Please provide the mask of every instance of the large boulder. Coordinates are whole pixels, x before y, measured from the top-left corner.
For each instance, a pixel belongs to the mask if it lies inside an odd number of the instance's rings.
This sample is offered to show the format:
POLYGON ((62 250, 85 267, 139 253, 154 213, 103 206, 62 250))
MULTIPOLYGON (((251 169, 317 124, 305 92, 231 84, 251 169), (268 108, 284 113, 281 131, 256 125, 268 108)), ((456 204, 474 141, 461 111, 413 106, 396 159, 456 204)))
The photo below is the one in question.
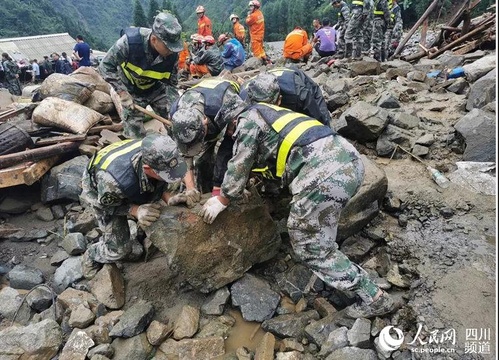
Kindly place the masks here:
POLYGON ((496 98, 497 69, 493 69, 488 73, 484 76, 479 79, 471 86, 466 106, 466 110, 470 111, 474 108, 481 108, 485 105, 495 100, 496 98))
POLYGON ((89 160, 87 156, 82 155, 65 162, 62 164, 54 167, 50 170, 49 175, 44 177, 42 181, 41 198, 42 202, 45 203, 61 200, 67 200, 78 201, 81 190, 81 182, 84 170, 87 165, 89 160))
POLYGON ((338 120, 333 119, 332 124, 336 131, 350 139, 357 140, 362 143, 369 142, 376 140, 388 124, 389 120, 389 115, 386 110, 363 101, 359 101, 345 112, 344 112, 338 120))
POLYGON ((165 254, 168 264, 174 275, 178 277, 180 281, 186 281, 204 294, 220 288, 242 277, 247 270, 256 264, 270 259, 276 254, 281 242, 277 228, 269 213, 261 201, 255 199, 251 203, 243 205, 231 204, 228 209, 220 214, 212 225, 205 224, 198 214, 200 210, 199 205, 191 210, 181 207, 169 207, 163 211, 161 218, 152 225, 146 232, 154 245, 165 254))
POLYGON ((478 109, 474 109, 459 120, 454 126, 455 130, 465 139, 466 147, 463 156, 463 161, 494 162, 496 157, 496 138, 495 136, 496 122, 494 114, 478 109))
POLYGON ((363 183, 356 195, 350 199, 346 206, 341 213, 338 229, 337 241, 341 241, 361 230, 365 226, 374 218, 376 217, 379 211, 381 202, 385 196, 388 186, 388 181, 385 172, 366 156, 362 155, 361 157, 365 167, 365 174, 363 183))

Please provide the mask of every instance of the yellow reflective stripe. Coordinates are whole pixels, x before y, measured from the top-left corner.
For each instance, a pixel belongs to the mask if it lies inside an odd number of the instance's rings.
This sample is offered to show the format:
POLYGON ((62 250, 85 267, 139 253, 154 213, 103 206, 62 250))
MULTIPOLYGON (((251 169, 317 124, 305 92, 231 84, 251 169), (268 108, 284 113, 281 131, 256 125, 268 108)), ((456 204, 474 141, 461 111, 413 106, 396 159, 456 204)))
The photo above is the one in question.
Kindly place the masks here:
POLYGON ((145 77, 157 80, 165 79, 169 79, 171 74, 168 72, 159 72, 151 70, 144 70, 137 66, 130 63, 127 63, 124 67, 128 68, 133 71, 137 74, 142 77, 145 77))
POLYGON ((141 146, 142 142, 143 141, 138 141, 137 143, 133 144, 130 146, 128 146, 121 150, 111 155, 106 159, 101 167, 101 169, 106 170, 110 163, 119 156, 120 156, 129 152, 136 149, 141 146))
POLYGON ((269 70, 269 72, 275 74, 276 76, 280 76, 285 72, 294 72, 293 70, 289 69, 277 69, 273 70, 269 70))
POLYGON ((364 6, 364 5, 363 1, 352 1, 352 4, 355 5, 364 6))
POLYGON ((289 134, 284 138, 278 151, 277 161, 276 176, 281 177, 285 170, 286 163, 289 152, 293 145, 300 136, 307 130, 313 127, 318 126, 323 126, 319 121, 315 120, 308 120, 310 121, 305 121, 299 124, 289 132, 289 134))
POLYGON ((130 139, 127 139, 129 140, 124 140, 110 145, 98 152, 93 162, 91 163, 96 164, 98 164, 102 159, 105 155, 107 155, 110 151, 114 150, 119 147, 132 141, 134 140, 130 139))
POLYGON ((374 10, 374 14, 377 15, 384 15, 384 11, 380 10, 374 10))
POLYGON ((308 118, 307 116, 297 113, 289 113, 283 116, 282 116, 275 121, 272 125, 273 128, 278 132, 279 132, 288 124, 292 121, 299 118, 304 118, 302 117, 308 118))
POLYGON ((274 179, 274 177, 272 173, 269 169, 267 165, 265 168, 257 168, 250 170, 253 172, 257 173, 261 173, 261 175, 265 178, 270 179, 274 179))
POLYGON ((224 82, 224 80, 216 79, 206 79, 208 80, 203 80, 203 81, 193 86, 192 87, 192 88, 199 87, 208 88, 212 89, 216 87, 218 85, 224 82))
POLYGON ((150 88, 156 84, 151 80, 145 80, 149 82, 145 84, 142 84, 138 83, 137 79, 131 76, 128 70, 125 66, 125 64, 124 62, 121 66, 123 70, 123 72, 127 78, 132 84, 140 89, 145 90, 149 89, 150 88))

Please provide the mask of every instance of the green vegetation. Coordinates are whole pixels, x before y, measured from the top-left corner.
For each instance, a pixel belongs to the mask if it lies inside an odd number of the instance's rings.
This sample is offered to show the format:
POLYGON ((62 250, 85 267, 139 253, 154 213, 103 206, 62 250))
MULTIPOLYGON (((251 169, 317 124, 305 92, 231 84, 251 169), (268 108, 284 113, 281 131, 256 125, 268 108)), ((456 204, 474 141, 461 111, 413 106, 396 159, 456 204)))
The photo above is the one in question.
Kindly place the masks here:
MULTIPOLYGON (((63 0, 2 0, 0 11, 0 37, 15 37, 67 32, 74 37, 78 34, 83 35, 92 48, 105 51, 116 41, 122 29, 132 25, 137 26, 150 26, 153 16, 160 10, 168 10, 177 16, 187 37, 197 30, 196 6, 200 4, 205 6, 207 15, 212 21, 215 36, 223 32, 230 32, 232 28, 229 19, 230 14, 235 13, 239 15, 243 24, 248 10, 248 0, 131 0, 79 0, 75 1, 63 0)), ((332 8, 329 0, 261 0, 266 21, 266 41, 282 40, 296 26, 300 26, 310 32, 312 20, 328 18, 334 23, 337 18, 337 11, 332 8)), ((424 12, 432 0, 399 0, 406 28, 411 27, 424 12)), ((430 17, 432 21, 443 22, 454 13, 461 4, 463 0, 440 0, 442 6, 430 17)), ((473 13, 474 16, 486 11, 487 7, 495 3, 493 0, 482 0, 473 13)))

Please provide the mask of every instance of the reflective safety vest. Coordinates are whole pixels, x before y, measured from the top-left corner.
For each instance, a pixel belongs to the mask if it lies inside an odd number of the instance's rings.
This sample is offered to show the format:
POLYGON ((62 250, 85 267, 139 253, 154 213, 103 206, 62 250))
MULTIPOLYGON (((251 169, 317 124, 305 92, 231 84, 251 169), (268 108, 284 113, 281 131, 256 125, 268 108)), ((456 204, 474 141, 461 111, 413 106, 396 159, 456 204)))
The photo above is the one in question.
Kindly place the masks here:
POLYGON ((379 16, 384 16, 384 12, 380 5, 380 0, 376 0, 378 1, 375 1, 374 14, 374 15, 379 16))
POLYGON ((102 170, 107 172, 115 179, 118 184, 120 189, 125 196, 132 201, 138 203, 144 203, 150 200, 152 193, 141 193, 139 179, 133 166, 132 161, 133 156, 141 150, 142 140, 133 140, 129 139, 111 144, 96 153, 89 162, 87 168, 91 178, 92 185, 96 187, 94 176, 97 170, 102 170))
MULTIPOLYGON (((190 88, 204 95, 205 105, 204 114, 213 120, 223 105, 223 98, 228 88, 232 86, 232 88, 238 95, 240 91, 240 85, 236 82, 224 79, 211 78, 202 81, 190 88)), ((178 109, 178 103, 180 99, 179 97, 172 105, 170 112, 170 119, 178 109)))
POLYGON ((276 159, 273 155, 267 160, 272 164, 264 168, 254 169, 251 171, 260 173, 266 178, 282 177, 285 170, 287 160, 290 150, 295 146, 304 146, 322 138, 336 134, 332 129, 320 123, 319 121, 305 115, 274 105, 263 103, 258 103, 248 109, 256 109, 267 124, 273 128, 279 135, 279 141, 276 159))
POLYGON ((363 1, 355 0, 353 2, 352 0, 352 5, 355 6, 362 6, 362 7, 364 6, 364 2, 363 1))
POLYGON ((163 61, 154 65, 150 65, 147 60, 146 53, 144 47, 143 38, 140 32, 140 28, 129 28, 125 30, 129 46, 129 55, 127 60, 120 65, 126 77, 130 82, 134 86, 141 90, 149 90, 160 81, 169 79, 176 63, 178 59, 178 53, 174 53, 170 55, 163 61))

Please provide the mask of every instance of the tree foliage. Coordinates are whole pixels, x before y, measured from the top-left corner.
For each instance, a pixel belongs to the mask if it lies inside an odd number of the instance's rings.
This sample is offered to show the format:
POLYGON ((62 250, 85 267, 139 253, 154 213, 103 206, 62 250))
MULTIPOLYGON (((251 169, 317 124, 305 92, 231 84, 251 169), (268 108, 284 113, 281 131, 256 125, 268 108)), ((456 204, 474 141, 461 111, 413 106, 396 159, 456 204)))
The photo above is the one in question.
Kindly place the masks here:
POLYGON ((150 0, 148 14, 147 19, 150 27, 152 25, 153 21, 154 18, 159 11, 160 9, 158 2, 155 0, 150 0))
POLYGON ((148 27, 149 25, 143 8, 139 0, 134 0, 134 5, 133 22, 133 26, 140 27, 148 27))

